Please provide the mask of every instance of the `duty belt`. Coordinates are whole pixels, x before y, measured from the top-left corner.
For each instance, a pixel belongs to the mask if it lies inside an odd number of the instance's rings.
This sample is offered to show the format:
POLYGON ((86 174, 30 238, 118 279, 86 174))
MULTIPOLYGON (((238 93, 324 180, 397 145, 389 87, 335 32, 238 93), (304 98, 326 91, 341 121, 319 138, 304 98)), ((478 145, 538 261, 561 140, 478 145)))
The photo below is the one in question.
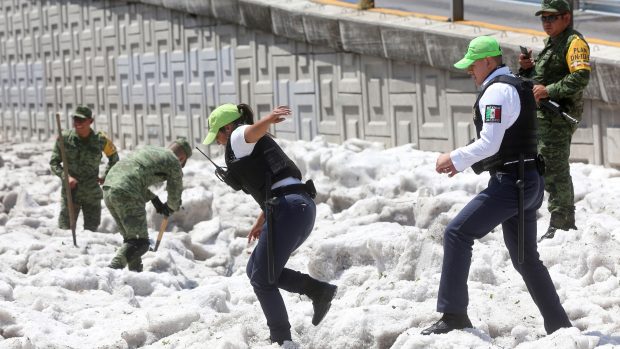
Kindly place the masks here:
MULTIPOLYGON (((517 160, 513 161, 507 162, 500 166, 494 169, 496 173, 497 172, 511 173, 519 171, 518 170, 518 166, 519 162, 520 161, 517 160)), ((536 169, 537 167, 535 158, 530 158, 528 159, 524 159, 524 170, 529 170, 536 169)))
POLYGON ((279 197, 284 196, 289 194, 302 193, 307 193, 313 200, 316 196, 316 190, 314 184, 312 180, 309 180, 305 183, 293 184, 281 187, 275 188, 271 190, 272 197, 279 197))

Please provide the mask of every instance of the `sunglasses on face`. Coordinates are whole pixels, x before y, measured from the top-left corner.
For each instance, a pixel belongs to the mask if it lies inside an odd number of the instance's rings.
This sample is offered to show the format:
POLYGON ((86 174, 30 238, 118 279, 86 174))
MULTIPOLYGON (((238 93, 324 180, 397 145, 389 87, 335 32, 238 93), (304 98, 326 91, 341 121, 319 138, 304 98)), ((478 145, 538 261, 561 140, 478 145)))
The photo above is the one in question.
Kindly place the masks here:
POLYGON ((74 117, 73 120, 74 123, 82 123, 87 121, 88 119, 76 117, 74 117))
POLYGON ((562 17, 565 14, 557 14, 553 15, 541 16, 540 18, 543 23, 551 23, 555 22, 558 18, 562 17))

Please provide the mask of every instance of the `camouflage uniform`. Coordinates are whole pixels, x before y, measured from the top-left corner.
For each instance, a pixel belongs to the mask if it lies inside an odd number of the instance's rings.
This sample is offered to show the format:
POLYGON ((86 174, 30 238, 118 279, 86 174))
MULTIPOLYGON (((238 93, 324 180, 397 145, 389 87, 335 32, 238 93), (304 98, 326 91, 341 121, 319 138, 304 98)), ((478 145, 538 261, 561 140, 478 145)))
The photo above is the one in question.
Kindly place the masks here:
MULTIPOLYGON (((102 157, 102 152, 108 157, 108 161, 103 178, 119 159, 116 148, 112 142, 105 133, 92 131, 86 139, 81 139, 74 129, 63 131, 62 137, 69 167, 68 171, 70 176, 78 180, 78 186, 71 191, 74 204, 75 218, 82 209, 84 221, 84 229, 96 231, 100 223, 101 213, 101 204, 102 192, 98 182, 99 174, 99 167, 102 157)), ((50 162, 52 172, 62 179, 61 206, 58 222, 60 229, 70 229, 68 206, 67 202, 64 175, 60 150, 60 143, 56 141, 50 162)))
POLYGON ((149 245, 145 203, 157 197, 148 187, 167 181, 166 188, 168 195, 167 205, 173 211, 180 209, 183 186, 182 179, 182 167, 176 155, 170 150, 165 148, 152 146, 145 146, 117 163, 115 167, 109 172, 103 187, 103 195, 105 203, 116 222, 122 236, 124 243, 110 264, 112 268, 123 268, 127 264, 130 271, 142 271, 141 256, 147 252, 149 245))
MULTIPOLYGON (((575 118, 581 120, 583 109, 583 91, 588 83, 591 69, 589 61, 589 48, 582 35, 570 26, 556 37, 545 39, 545 46, 538 56, 532 69, 520 70, 520 74, 546 86, 550 99, 559 103, 563 111, 575 118)), ((570 146, 573 133, 577 130, 577 125, 571 124, 563 118, 539 107, 537 113, 539 128, 539 152, 544 156, 546 164, 545 183, 545 190, 549 193, 548 208, 551 214, 550 228, 554 228, 566 230, 575 229, 574 202, 574 190, 569 166, 570 146)))

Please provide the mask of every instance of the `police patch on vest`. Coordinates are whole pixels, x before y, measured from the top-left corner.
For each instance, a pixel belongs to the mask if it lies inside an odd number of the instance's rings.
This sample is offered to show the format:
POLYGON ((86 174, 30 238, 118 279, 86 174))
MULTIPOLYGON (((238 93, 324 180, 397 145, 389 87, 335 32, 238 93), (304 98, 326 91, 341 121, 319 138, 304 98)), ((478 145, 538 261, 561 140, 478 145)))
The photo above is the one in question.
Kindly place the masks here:
POLYGON ((501 123, 501 105, 487 105, 485 109, 485 122, 490 123, 501 123))

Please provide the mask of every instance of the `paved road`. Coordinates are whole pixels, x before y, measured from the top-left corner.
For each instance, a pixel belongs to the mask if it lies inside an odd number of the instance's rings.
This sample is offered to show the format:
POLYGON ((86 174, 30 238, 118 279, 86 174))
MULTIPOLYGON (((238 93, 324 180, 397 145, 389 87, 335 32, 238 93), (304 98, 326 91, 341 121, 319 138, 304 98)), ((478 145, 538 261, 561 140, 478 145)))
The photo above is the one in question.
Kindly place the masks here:
MULTIPOLYGON (((542 30, 539 18, 533 15, 541 6, 533 3, 498 0, 464 0, 465 11, 464 16, 466 20, 479 21, 518 28, 542 30)), ((620 45, 620 15, 589 11, 576 11, 574 18, 574 27, 587 38, 595 38, 614 42, 620 45)), ((396 9, 420 13, 449 17, 451 0, 375 0, 375 7, 396 9)), ((352 3, 357 3, 357 0, 343 0, 352 3)))

